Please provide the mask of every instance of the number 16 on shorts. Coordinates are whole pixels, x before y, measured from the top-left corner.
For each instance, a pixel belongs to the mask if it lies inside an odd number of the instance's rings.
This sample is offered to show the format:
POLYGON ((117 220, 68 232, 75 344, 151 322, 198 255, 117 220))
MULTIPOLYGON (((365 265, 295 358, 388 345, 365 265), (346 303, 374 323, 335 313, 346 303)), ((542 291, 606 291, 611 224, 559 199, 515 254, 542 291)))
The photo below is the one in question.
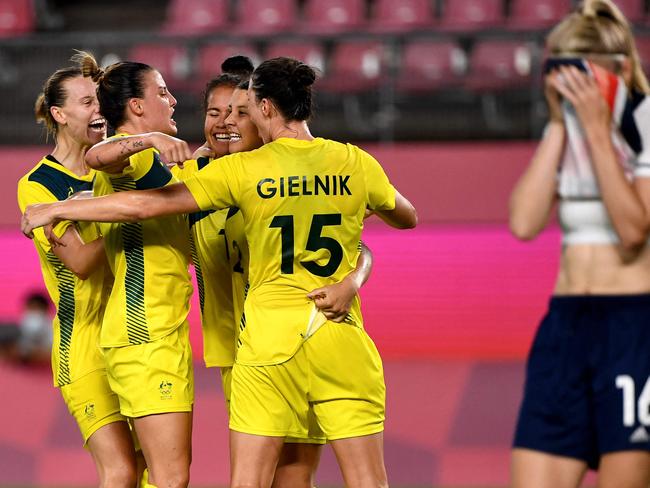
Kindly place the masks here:
POLYGON ((627 427, 631 427, 635 425, 638 417, 638 422, 644 426, 650 426, 650 377, 647 378, 642 390, 637 401, 635 380, 630 375, 620 375, 615 378, 616 387, 622 390, 623 412, 623 425, 627 427))

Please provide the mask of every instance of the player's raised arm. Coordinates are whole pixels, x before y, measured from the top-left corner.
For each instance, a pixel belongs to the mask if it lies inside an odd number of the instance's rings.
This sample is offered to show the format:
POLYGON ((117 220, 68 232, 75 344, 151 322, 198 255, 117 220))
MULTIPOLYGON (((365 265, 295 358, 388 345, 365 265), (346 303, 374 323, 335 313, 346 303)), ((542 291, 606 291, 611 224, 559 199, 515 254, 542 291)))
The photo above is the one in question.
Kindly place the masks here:
POLYGON ((180 164, 192 158, 192 153, 187 143, 181 139, 159 132, 150 132, 148 133, 116 137, 104 141, 90 148, 86 154, 86 163, 91 167, 97 170, 109 172, 118 172, 124 169, 129 163, 129 157, 145 149, 154 148, 158 151, 163 161, 169 164, 180 164))

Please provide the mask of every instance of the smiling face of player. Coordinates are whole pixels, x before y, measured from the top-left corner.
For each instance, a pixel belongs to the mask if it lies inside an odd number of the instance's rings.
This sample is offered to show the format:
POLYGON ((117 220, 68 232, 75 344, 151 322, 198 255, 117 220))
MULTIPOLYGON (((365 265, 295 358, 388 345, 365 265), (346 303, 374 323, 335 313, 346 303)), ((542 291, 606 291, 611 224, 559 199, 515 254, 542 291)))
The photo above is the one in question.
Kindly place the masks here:
POLYGON ((234 91, 230 100, 230 113, 225 121, 228 129, 230 138, 229 147, 229 153, 248 151, 259 148, 263 143, 258 133, 258 129, 254 124, 248 112, 248 91, 237 87, 234 91))
POLYGON ((79 76, 63 81, 63 88, 66 94, 65 102, 60 106, 51 108, 52 115, 57 123, 57 137, 69 137, 82 147, 89 147, 103 140, 106 134, 106 122, 99 112, 99 105, 96 94, 96 84, 89 78, 79 76))
POLYGON ((149 70, 143 77, 143 98, 136 100, 141 111, 141 116, 147 130, 152 131, 158 131, 174 137, 177 133, 176 123, 172 117, 177 101, 168 89, 161 74, 155 70, 149 70))
POLYGON ((229 114, 229 105, 233 90, 232 86, 224 85, 220 85, 212 89, 206 97, 206 111, 204 125, 204 135, 206 141, 214 153, 216 157, 220 157, 229 153, 229 134, 225 121, 229 114))

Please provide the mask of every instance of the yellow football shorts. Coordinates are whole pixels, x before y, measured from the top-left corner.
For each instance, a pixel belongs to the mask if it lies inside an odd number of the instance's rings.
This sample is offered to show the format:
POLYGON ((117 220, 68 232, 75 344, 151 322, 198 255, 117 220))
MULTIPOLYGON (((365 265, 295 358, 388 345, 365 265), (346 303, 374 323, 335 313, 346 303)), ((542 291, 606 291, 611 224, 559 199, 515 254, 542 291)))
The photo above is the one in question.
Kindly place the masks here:
POLYGON ((267 366, 246 366, 236 363, 232 371, 232 387, 230 411, 230 428, 235 431, 258 435, 273 436, 286 436, 298 439, 308 437, 319 441, 340 439, 373 434, 383 431, 385 415, 385 386, 381 359, 374 344, 363 329, 343 323, 328 322, 307 340, 292 358, 282 364, 267 366))
POLYGON ((71 383, 60 388, 61 393, 68 408, 78 424, 85 445, 90 437, 101 427, 114 422, 127 420, 120 412, 120 406, 118 397, 110 388, 105 369, 99 369, 85 375, 71 383))
MULTIPOLYGON (((293 436, 287 436, 284 441, 288 443, 324 444, 326 440, 321 432, 315 419, 312 415, 309 420, 310 424, 307 430, 302 431, 298 434, 301 426, 298 426, 293 436), (310 433, 315 436, 316 437, 310 437, 310 433), (299 437, 295 437, 295 435, 299 435, 299 437)), ((230 405, 232 378, 232 367, 221 367, 222 386, 228 414, 230 415, 230 405)))
POLYGON ((106 360, 108 377, 111 388, 118 395, 122 414, 128 417, 141 417, 154 414, 191 411, 194 400, 194 389, 192 355, 189 339, 189 327, 186 320, 182 325, 165 337, 148 343, 102 349, 106 360))

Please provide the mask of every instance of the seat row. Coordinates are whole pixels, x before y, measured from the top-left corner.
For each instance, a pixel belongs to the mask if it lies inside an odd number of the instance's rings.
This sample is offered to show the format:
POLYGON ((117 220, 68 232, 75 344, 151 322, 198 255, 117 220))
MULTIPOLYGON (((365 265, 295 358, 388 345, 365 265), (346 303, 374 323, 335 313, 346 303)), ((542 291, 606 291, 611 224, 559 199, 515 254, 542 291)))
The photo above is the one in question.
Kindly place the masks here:
MULTIPOLYGON (((402 45, 388 44, 375 39, 354 39, 339 42, 327 49, 320 42, 301 39, 268 43, 262 51, 248 43, 219 43, 202 45, 195 52, 174 44, 141 44, 133 46, 128 55, 128 59, 148 63, 160 70, 170 87, 187 89, 191 91, 202 89, 205 82, 219 73, 219 66, 225 58, 239 54, 249 56, 256 64, 263 58, 286 56, 297 58, 320 70, 319 90, 334 92, 358 92, 378 87, 384 83, 394 83, 398 91, 421 92, 453 88, 462 88, 478 91, 496 91, 530 86, 532 82, 541 80, 538 68, 542 55, 542 46, 521 40, 501 39, 478 40, 468 52, 454 40, 434 40, 423 37, 414 37, 402 45)), ((637 45, 644 70, 650 72, 650 36, 637 37, 637 45)))
POLYGON ((526 86, 530 84, 537 47, 523 41, 501 40, 486 40, 477 43, 468 55, 455 41, 433 41, 429 39, 414 39, 399 49, 373 39, 339 42, 328 52, 318 42, 292 41, 272 43, 261 53, 252 45, 222 43, 204 45, 194 53, 176 45, 142 44, 134 46, 128 54, 129 59, 147 63, 161 71, 168 85, 173 89, 201 90, 207 80, 219 74, 219 66, 225 58, 239 54, 247 55, 258 63, 262 53, 265 58, 288 56, 300 59, 320 70, 319 90, 330 92, 360 92, 394 81, 398 90, 410 92, 434 91, 439 89, 465 87, 475 90, 496 90, 526 86))
MULTIPOLYGON (((513 30, 533 30, 549 28, 570 10, 575 0, 282 0, 237 0, 231 12, 231 0, 169 0, 162 32, 173 35, 198 35, 226 33, 254 35, 285 32, 315 34, 332 34, 340 32, 405 32, 424 29, 451 31, 469 31, 493 28, 503 28, 513 30)), ((16 36, 32 32, 36 24, 33 0, 0 0, 0 37, 16 36)), ((631 22, 642 23, 646 21, 645 0, 614 0, 631 22)))
MULTIPOLYGON (((224 32, 259 35, 292 31, 310 34, 330 34, 340 32, 404 32, 422 29, 431 29, 453 31, 470 31, 497 27, 515 30, 532 30, 548 28, 572 9, 573 0, 371 0, 306 0, 302 2, 295 0, 237 0, 234 11, 229 10, 230 0, 170 0, 164 32, 177 35, 193 35, 224 32)), ((617 4, 632 22, 643 22, 646 17, 644 0, 616 0, 617 4)))

